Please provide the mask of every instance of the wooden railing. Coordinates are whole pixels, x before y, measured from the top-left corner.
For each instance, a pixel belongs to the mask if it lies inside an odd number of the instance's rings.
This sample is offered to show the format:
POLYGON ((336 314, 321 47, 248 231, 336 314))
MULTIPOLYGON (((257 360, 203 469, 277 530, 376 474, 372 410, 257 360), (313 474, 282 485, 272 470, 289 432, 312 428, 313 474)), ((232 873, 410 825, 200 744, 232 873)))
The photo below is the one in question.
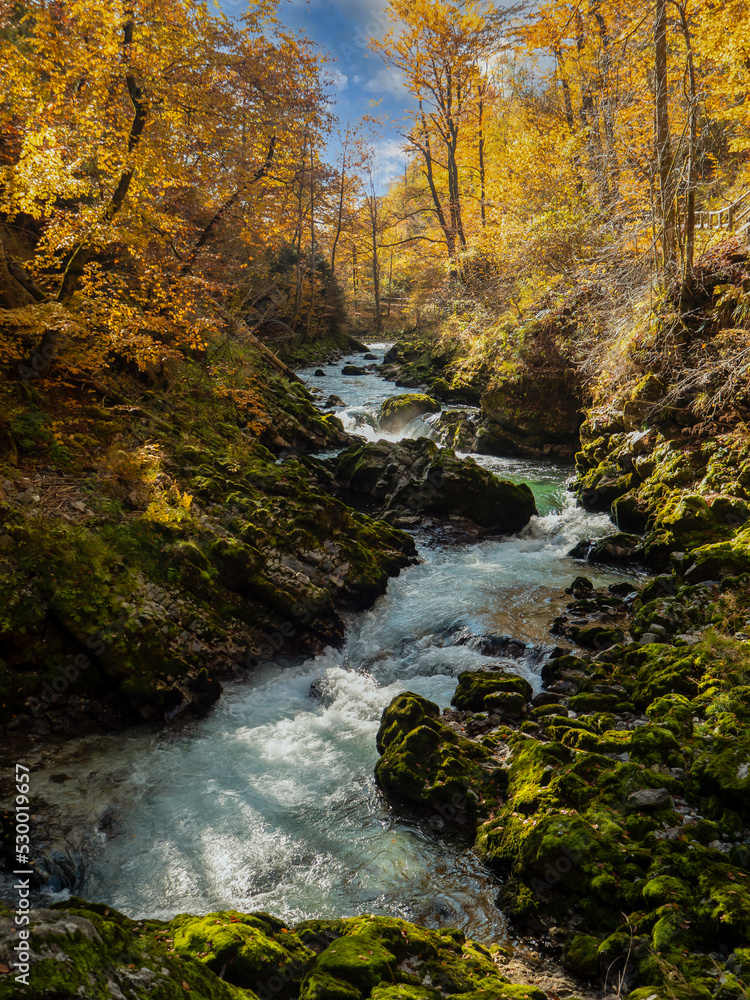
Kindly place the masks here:
POLYGON ((704 230, 716 230, 739 231, 747 229, 750 225, 750 190, 748 190, 741 197, 731 204, 714 211, 696 211, 696 228, 704 230))

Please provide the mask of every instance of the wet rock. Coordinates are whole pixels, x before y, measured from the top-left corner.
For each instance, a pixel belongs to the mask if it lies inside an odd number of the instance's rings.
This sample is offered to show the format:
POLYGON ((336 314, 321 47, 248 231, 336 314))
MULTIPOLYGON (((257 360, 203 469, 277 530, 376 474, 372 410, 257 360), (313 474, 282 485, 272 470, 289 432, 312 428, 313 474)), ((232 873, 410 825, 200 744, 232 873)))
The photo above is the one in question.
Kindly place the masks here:
POLYGON ((432 806, 447 822, 472 823, 476 821, 477 809, 483 790, 501 790, 504 774, 496 768, 488 768, 493 762, 493 755, 482 746, 460 736, 440 719, 438 706, 413 693, 406 693, 395 697, 383 714, 377 737, 377 748, 381 755, 375 770, 376 781, 386 794, 422 806, 432 806))
POLYGON ((466 410, 443 410, 440 415, 431 425, 436 438, 443 446, 450 447, 462 452, 494 453, 491 451, 487 452, 480 446, 481 440, 477 435, 482 428, 478 426, 477 421, 466 410))
POLYGON ((616 563, 631 562, 642 540, 637 536, 621 533, 595 542, 584 540, 578 543, 568 554, 571 558, 586 560, 590 563, 616 563))
POLYGON ((346 376, 360 376, 366 374, 366 369, 363 367, 352 365, 347 365, 342 368, 341 373, 346 376))
POLYGON ((346 405, 343 399, 336 394, 332 394, 328 396, 323 408, 329 408, 337 406, 342 406, 346 405))
POLYGON ((314 373, 313 373, 315 377, 324 377, 326 376, 326 372, 322 369, 318 368, 319 369, 316 369, 314 373))
POLYGON ((355 444, 337 458, 334 474, 337 481, 349 491, 369 496, 384 503, 386 510, 403 509, 443 519, 455 516, 465 518, 483 527, 505 533, 520 530, 537 511, 533 495, 527 486, 501 481, 469 459, 459 459, 451 450, 438 448, 433 442, 423 438, 392 443, 383 441, 372 444, 355 444))
POLYGON ((379 419, 382 427, 389 432, 397 432, 418 416, 430 413, 436 413, 440 411, 440 404, 426 394, 414 393, 390 397, 382 403, 379 414, 379 419))
POLYGON ((456 691, 450 703, 457 708, 465 710, 478 711, 501 709, 515 715, 524 714, 526 703, 532 698, 533 690, 528 681, 517 675, 504 672, 468 671, 460 674, 456 691), (498 695, 506 696, 498 699, 498 695))
POLYGON ((663 809, 672 809, 674 804, 672 798, 667 788, 658 788, 656 789, 644 789, 633 792, 628 796, 628 800, 633 806, 641 811, 653 811, 663 809))

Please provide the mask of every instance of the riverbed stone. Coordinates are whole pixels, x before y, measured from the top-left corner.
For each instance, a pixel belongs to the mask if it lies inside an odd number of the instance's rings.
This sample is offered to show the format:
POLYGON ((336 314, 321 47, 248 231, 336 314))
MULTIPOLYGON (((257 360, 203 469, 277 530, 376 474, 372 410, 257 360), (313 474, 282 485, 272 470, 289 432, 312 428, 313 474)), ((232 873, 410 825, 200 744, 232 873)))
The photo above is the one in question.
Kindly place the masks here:
POLYGON ((404 509, 445 519, 454 516, 463 517, 485 528, 508 533, 520 530, 537 511, 533 495, 528 486, 500 480, 470 459, 459 459, 451 449, 441 449, 425 438, 392 443, 384 441, 354 445, 342 452, 336 461, 334 472, 336 480, 351 493, 366 494, 379 501, 383 501, 386 509, 404 509))
POLYGON ((284 922, 267 914, 244 914, 235 910, 210 913, 203 917, 180 915, 170 922, 169 931, 176 953, 184 958, 196 957, 215 973, 234 985, 246 988, 263 990, 272 978, 279 981, 274 993, 284 1000, 295 995, 302 974, 313 958, 313 953, 284 922))
POLYGON ((468 671, 459 675, 457 688, 450 704, 460 709, 478 712, 492 707, 491 700, 497 694, 515 695, 520 700, 519 704, 522 710, 534 694, 530 683, 520 676, 504 672, 468 671))
POLYGON ((375 776, 378 783, 387 793, 421 806, 430 807, 447 822, 473 823, 486 793, 501 786, 505 774, 492 766, 493 756, 489 750, 460 736, 439 720, 439 710, 436 705, 413 693, 406 693, 395 697, 383 714, 377 737, 377 744, 381 757, 376 766, 375 776))
POLYGON ((389 432, 396 432, 400 430, 417 417, 427 414, 440 412, 441 406, 434 398, 422 393, 409 393, 390 397, 380 405, 379 418, 382 427, 389 432))

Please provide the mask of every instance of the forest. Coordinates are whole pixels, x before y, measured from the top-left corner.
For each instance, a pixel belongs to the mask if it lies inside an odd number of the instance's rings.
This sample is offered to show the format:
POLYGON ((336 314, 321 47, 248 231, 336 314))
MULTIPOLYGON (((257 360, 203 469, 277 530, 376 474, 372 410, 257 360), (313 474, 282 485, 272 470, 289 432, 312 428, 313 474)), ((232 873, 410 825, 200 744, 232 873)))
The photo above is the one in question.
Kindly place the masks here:
POLYGON ((367 59, 386 73, 403 108, 397 117, 376 99, 357 122, 336 112, 340 62, 299 29, 277 0, 220 6, 198 0, 0 0, 0 999, 257 1000, 738 1000, 750 996, 750 10, 747 0, 518 0, 387 0, 367 41, 367 59), (390 172, 383 148, 398 148, 399 169, 390 172))

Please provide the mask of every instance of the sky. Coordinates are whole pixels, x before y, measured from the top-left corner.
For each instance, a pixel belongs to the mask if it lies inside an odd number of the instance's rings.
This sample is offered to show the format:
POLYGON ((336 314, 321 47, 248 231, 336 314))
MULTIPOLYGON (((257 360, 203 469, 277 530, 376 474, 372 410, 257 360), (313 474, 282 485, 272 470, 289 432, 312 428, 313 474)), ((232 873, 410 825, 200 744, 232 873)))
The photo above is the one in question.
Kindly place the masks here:
MULTIPOLYGON (((390 25, 385 12, 386 0, 280 0, 278 14, 280 22, 288 28, 302 32, 329 56, 330 95, 333 111, 344 129, 348 120, 357 126, 364 115, 387 116, 390 124, 372 133, 368 138, 375 149, 379 186, 387 184, 388 180, 403 172, 404 165, 398 121, 405 117, 411 102, 396 74, 368 49, 368 37, 382 37, 390 25)), ((228 15, 241 14, 245 9, 245 0, 220 0, 220 5, 228 15)), ((328 159, 335 160, 338 142, 331 141, 328 159)))
POLYGON ((385 65, 379 56, 369 51, 368 42, 369 37, 382 37, 391 25, 385 12, 386 0, 280 0, 279 19, 288 27, 301 30, 331 57, 329 72, 332 79, 330 89, 334 112, 345 129, 348 119, 355 126, 364 115, 387 116, 390 124, 371 131, 370 140, 375 149, 380 185, 403 171, 404 161, 398 130, 412 103, 397 74, 385 65))

